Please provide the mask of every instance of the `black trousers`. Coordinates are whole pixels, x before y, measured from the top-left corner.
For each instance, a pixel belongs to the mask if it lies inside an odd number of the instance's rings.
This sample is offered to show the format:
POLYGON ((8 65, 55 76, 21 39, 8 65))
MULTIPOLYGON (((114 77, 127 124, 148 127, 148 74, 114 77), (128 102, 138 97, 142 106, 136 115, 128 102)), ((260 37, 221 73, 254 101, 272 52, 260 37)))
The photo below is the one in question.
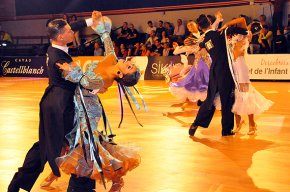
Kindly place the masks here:
POLYGON ((30 191, 38 177, 43 170, 41 166, 41 162, 39 146, 39 142, 36 142, 28 152, 26 156, 24 161, 23 166, 18 169, 18 172, 16 172, 8 188, 8 192, 15 192, 19 190, 19 188, 21 188, 27 191, 30 191))
MULTIPOLYGON (((41 162, 39 146, 39 142, 36 142, 28 152, 26 156, 24 161, 23 166, 18 169, 9 185, 8 190, 8 192, 18 192, 20 187, 21 188, 25 190, 30 191, 31 190, 38 177, 43 170, 43 167, 41 166, 41 162)), ((71 192, 93 192, 93 189, 95 189, 95 180, 92 180, 88 178, 78 177, 74 175, 72 175, 70 179, 68 191, 71 192)))
POLYGON ((69 182, 69 186, 68 187, 67 192, 96 192, 94 191, 95 187, 95 180, 90 179, 85 177, 77 177, 77 176, 72 174, 69 182))
MULTIPOLYGON (((227 91, 219 92, 220 96, 222 109, 222 135, 225 136, 231 133, 232 128, 233 130, 234 124, 234 115, 231 110, 234 102, 234 95, 231 89, 227 91)), ((207 98, 202 104, 200 107, 195 120, 193 124, 196 126, 200 126, 206 128, 208 127, 211 121, 215 111, 215 108, 213 104, 210 109, 209 107, 208 109, 209 103, 210 102, 207 98)))

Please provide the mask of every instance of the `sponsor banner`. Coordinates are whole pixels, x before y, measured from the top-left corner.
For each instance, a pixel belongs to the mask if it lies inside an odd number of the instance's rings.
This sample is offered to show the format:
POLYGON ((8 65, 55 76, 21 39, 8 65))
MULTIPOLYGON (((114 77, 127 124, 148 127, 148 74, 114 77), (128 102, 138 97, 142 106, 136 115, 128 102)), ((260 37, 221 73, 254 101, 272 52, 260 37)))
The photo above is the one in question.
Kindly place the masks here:
MULTIPOLYGON (((177 64, 183 64, 180 56, 161 56, 159 57, 148 57, 148 62, 147 67, 145 73, 144 79, 147 80, 165 80, 164 71, 167 67, 177 64)), ((188 61, 187 61, 189 65, 192 65, 194 61, 194 56, 192 55, 188 57, 188 61)))
MULTIPOLYGON (((253 55, 246 55, 246 61, 249 67, 249 71, 250 79, 255 80, 290 80, 290 54, 255 54, 253 55)), ((0 57, 0 76, 15 77, 47 77, 46 56, 37 57, 29 56, 18 56, 16 57, 0 57)), ((164 80, 165 78, 163 74, 165 68, 170 65, 174 65, 182 62, 180 56, 154 57, 138 56, 140 57, 135 57, 135 63, 139 68, 141 72, 141 76, 140 80, 164 80)), ((88 64, 102 60, 105 56, 81 56, 79 57, 73 57, 74 62, 78 60, 84 72, 88 64)), ((193 64, 194 56, 190 56, 188 59, 188 64, 193 64)))
POLYGON ((252 54, 254 55, 247 54, 246 57, 246 61, 248 65, 249 69, 249 71, 250 79, 255 80, 286 80, 290 80, 290 54, 252 54))
POLYGON ((45 77, 49 76, 47 74, 46 57, 40 56, 42 57, 24 56, 18 56, 16 57, 0 57, 0 76, 15 77, 45 77))

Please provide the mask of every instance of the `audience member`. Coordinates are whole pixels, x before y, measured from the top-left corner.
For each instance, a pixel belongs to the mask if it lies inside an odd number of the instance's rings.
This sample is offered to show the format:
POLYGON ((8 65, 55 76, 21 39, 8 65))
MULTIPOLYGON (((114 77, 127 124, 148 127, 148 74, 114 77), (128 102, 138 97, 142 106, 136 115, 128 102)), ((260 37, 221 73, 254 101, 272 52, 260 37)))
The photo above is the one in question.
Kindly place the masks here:
MULTIPOLYGON (((73 43, 73 47, 77 47, 76 48, 80 46, 81 42, 80 43, 79 32, 78 30, 76 33, 75 31, 73 43)), ((72 23, 77 22, 77 17, 74 13, 70 18, 70 23, 72 23)))
POLYGON ((161 40, 162 38, 162 32, 166 30, 165 29, 163 26, 163 22, 164 21, 160 20, 159 19, 158 26, 156 29, 156 36, 159 37, 157 38, 161 40))
POLYGON ((148 26, 146 29, 146 37, 145 38, 146 40, 150 37, 151 31, 156 31, 156 27, 154 27, 152 21, 149 21, 147 22, 148 26))
POLYGON ((183 36, 185 33, 185 29, 181 19, 177 19, 177 26, 175 26, 173 34, 173 36, 174 36, 178 37, 176 38, 177 40, 179 36, 180 37, 184 37, 183 36))
POLYGON ((121 44, 120 47, 120 55, 119 56, 124 58, 128 56, 128 51, 125 45, 123 44, 121 44))
POLYGON ((259 16, 259 22, 260 22, 262 26, 265 25, 270 26, 268 22, 267 21, 266 15, 263 14, 259 16))
POLYGON ((151 55, 149 56, 162 56, 163 52, 163 47, 161 45, 161 41, 158 39, 157 38, 154 42, 154 44, 151 48, 151 55))
POLYGON ((12 45, 12 40, 11 36, 8 32, 2 31, 0 31, 0 41, 4 41, 8 43, 11 43, 12 45))
POLYGON ((174 29, 170 22, 165 22, 165 29, 166 35, 170 38, 171 38, 174 32, 174 29))
POLYGON ((135 29, 133 24, 131 22, 129 25, 128 35, 129 34, 127 37, 128 41, 127 45, 128 44, 129 45, 133 45, 131 46, 135 45, 135 44, 139 39, 139 32, 135 29))
POLYGON ((170 40, 167 35, 165 31, 162 32, 162 37, 160 39, 162 44, 166 43, 170 43, 170 40))
POLYGON ((274 38, 273 43, 274 45, 272 46, 276 48, 272 51, 275 53, 287 53, 288 51, 287 39, 286 38, 283 33, 285 31, 278 29, 277 32, 275 39, 274 38))
POLYGON ((148 50, 148 47, 144 44, 142 44, 141 47, 141 56, 150 56, 151 52, 149 48, 148 50))
POLYGON ((165 42, 167 43, 163 43, 163 49, 162 56, 172 56, 173 54, 173 50, 174 52, 173 47, 172 49, 169 45, 169 43, 165 42))
POLYGON ((261 46, 260 47, 260 53, 270 53, 271 51, 272 36, 272 32, 267 25, 264 25, 259 36, 259 37, 258 41, 261 46))
POLYGON ((157 39, 159 38, 155 36, 155 31, 151 31, 150 37, 146 40, 145 45, 151 47, 154 43, 156 39, 157 39))
POLYGON ((120 45, 122 44, 127 45, 128 41, 127 43, 127 38, 129 35, 128 23, 127 22, 123 22, 122 29, 121 27, 121 32, 119 34, 117 38, 118 40, 117 44, 120 45))
POLYGON ((94 44, 94 56, 103 56, 104 55, 104 51, 99 42, 97 40, 94 44))

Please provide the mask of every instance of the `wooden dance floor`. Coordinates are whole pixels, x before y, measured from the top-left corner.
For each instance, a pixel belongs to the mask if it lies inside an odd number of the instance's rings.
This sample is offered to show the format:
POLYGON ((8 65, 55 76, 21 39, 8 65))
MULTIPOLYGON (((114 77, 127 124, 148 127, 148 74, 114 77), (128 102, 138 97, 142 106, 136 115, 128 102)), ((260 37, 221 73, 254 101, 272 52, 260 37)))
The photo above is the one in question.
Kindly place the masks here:
MULTIPOLYGON (((271 109, 256 117, 258 132, 253 136, 247 136, 248 124, 243 127, 240 134, 233 136, 221 137, 221 114, 217 111, 208 129, 199 128, 194 138, 188 137, 188 129, 195 117, 198 108, 194 105, 182 110, 181 105, 168 91, 168 85, 163 81, 144 81, 137 84, 139 89, 146 101, 149 112, 135 110, 139 120, 144 126, 140 127, 126 104, 122 128, 117 128, 120 118, 120 108, 116 86, 110 88, 108 92, 101 96, 109 120, 117 135, 115 142, 122 144, 129 144, 139 148, 142 159, 141 165, 124 176, 125 185, 122 192, 268 192, 286 192, 290 190, 290 82, 254 82, 253 85, 267 98, 275 102, 271 109)), ((38 141, 39 103, 40 99, 47 85, 47 79, 31 78, 0 78, 0 145, 1 149, 0 158, 0 191, 5 192, 10 181, 17 168, 22 165, 25 155, 34 142, 38 141)), ((40 183, 51 171, 47 164, 45 169, 38 179, 31 192, 65 192, 69 177, 63 173, 61 178, 54 182, 50 188, 40 189, 40 183)), ((106 191, 99 183, 96 191, 106 191)), ((112 183, 107 183, 109 189, 112 183)), ((141 105, 140 99, 136 97, 141 105)))

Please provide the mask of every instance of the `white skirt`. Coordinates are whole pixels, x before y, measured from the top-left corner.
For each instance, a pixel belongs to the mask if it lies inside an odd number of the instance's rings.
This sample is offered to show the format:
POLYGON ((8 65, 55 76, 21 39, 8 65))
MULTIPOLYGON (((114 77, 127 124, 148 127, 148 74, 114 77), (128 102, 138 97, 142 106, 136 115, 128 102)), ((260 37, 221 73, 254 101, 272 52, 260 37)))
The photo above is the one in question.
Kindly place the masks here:
POLYGON ((259 114, 269 109, 273 104, 273 102, 267 99, 261 94, 250 84, 249 87, 249 91, 247 92, 239 92, 236 88, 235 93, 235 102, 232 108, 232 112, 238 114, 238 115, 242 115, 259 114))

